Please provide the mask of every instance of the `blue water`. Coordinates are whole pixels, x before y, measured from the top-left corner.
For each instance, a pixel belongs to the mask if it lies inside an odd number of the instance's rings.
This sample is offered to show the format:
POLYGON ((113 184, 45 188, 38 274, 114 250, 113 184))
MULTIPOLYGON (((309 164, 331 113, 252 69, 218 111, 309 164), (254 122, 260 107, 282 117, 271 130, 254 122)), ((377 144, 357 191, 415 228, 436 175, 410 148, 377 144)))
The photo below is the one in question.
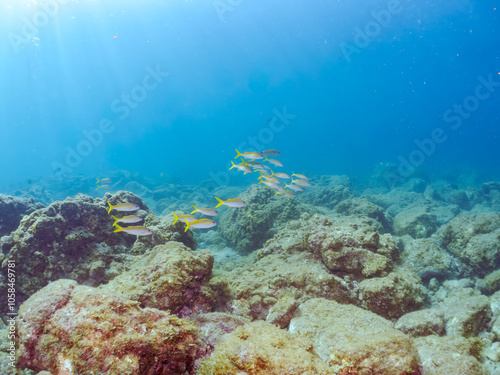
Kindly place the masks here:
POLYGON ((369 179, 378 164, 393 165, 397 180, 419 175, 450 177, 470 170, 487 178, 499 178, 500 142, 499 134, 500 82, 500 3, 493 1, 437 0, 407 1, 246 0, 194 1, 37 1, 25 1, 1 1, 0 16, 0 127, 0 157, 1 163, 0 190, 34 177, 105 176, 109 171, 126 170, 154 178, 168 174, 190 184, 209 179, 231 184, 241 182, 241 178, 224 178, 235 148, 273 148, 281 150, 287 171, 314 175, 346 174, 354 178, 369 179))

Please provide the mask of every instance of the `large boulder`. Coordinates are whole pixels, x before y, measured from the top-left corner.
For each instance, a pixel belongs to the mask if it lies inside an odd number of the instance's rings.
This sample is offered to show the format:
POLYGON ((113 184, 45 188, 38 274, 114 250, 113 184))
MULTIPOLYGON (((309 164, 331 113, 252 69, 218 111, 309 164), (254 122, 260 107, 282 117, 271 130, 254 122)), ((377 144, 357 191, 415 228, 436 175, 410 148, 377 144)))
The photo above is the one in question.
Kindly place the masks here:
POLYGON ((34 211, 44 207, 44 205, 40 203, 35 203, 34 199, 12 197, 0 194, 0 237, 10 234, 13 231, 18 227, 21 220, 24 216, 29 214, 34 211))

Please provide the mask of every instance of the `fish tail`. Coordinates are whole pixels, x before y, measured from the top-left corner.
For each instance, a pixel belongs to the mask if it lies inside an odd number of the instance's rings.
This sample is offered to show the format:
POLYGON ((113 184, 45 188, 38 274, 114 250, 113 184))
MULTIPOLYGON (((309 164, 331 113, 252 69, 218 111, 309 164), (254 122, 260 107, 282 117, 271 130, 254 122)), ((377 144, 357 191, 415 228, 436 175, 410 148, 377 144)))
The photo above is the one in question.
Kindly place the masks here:
POLYGON ((185 231, 186 233, 192 223, 191 221, 191 223, 187 221, 185 221, 186 226, 185 231))
POLYGON ((198 210, 194 204, 192 204, 192 205, 194 209, 193 213, 192 211, 191 214, 192 214, 196 213, 198 210))
POLYGON ((173 212, 172 213, 174 217, 174 221, 173 224, 175 224, 179 218, 176 214, 177 213, 173 212))
POLYGON ((101 181, 97 178, 95 179, 97 180, 96 183, 97 184, 101 181))
POLYGON ((277 191, 274 195, 275 196, 279 194, 281 192, 277 191))
POLYGON ((269 159, 268 160, 267 155, 264 155, 264 157, 263 161, 268 161, 269 159))
POLYGON ((230 170, 236 166, 232 160, 231 162, 232 166, 228 169, 230 170))
POLYGON ((218 202, 219 202, 216 206, 216 208, 220 206, 224 203, 224 201, 217 197, 215 197, 218 202))
POLYGON ((114 206, 113 207, 109 201, 108 200, 109 207, 110 207, 108 211, 108 213, 109 215, 112 210, 113 210, 114 206))
POLYGON ((237 149, 235 149, 237 154, 237 157, 236 155, 235 159, 239 157, 241 154, 237 149))
POLYGON ((125 228, 118 226, 120 225, 116 224, 117 229, 113 231, 115 232, 113 233, 120 232, 125 228))

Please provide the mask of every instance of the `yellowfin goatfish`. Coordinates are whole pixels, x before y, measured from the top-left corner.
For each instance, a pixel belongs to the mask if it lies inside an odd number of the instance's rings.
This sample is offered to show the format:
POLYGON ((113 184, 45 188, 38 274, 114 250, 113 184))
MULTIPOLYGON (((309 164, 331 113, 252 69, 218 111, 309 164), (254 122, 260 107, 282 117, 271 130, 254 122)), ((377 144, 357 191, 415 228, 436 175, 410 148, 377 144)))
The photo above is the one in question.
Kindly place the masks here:
POLYGON ((236 148, 237 155, 235 158, 235 159, 239 157, 244 157, 244 158, 256 160, 257 159, 264 159, 264 156, 259 152, 248 152, 240 153, 236 148))
POLYGON ((216 208, 222 205, 225 205, 229 207, 235 207, 237 208, 246 206, 246 203, 242 200, 238 198, 229 199, 225 201, 222 200, 217 197, 215 197, 219 203, 216 206, 216 208))
POLYGON ((305 180, 309 180, 309 178, 302 174, 298 174, 292 173, 292 177, 295 176, 300 179, 305 180))
POLYGON ((301 186, 293 184, 289 185, 285 184, 285 188, 289 188, 295 191, 303 191, 303 188, 301 186))
POLYGON ((278 189, 279 184, 278 186, 276 183, 275 183, 271 181, 267 181, 267 180, 265 181, 261 180, 258 184, 262 183, 263 184, 269 187, 276 189, 278 189))
POLYGON ((103 189, 103 190, 107 190, 111 189, 111 186, 109 185, 101 185, 97 187, 96 186, 96 190, 103 189))
POLYGON ((275 195, 278 195, 279 194, 288 198, 291 198, 296 196, 295 193, 289 191, 285 191, 281 192, 282 191, 277 191, 275 195))
POLYGON ((232 160, 231 162, 232 166, 229 169, 235 168, 246 173, 251 173, 252 171, 252 170, 249 165, 244 162, 240 164, 236 165, 232 160))
POLYGON ((143 236, 152 235, 153 231, 148 228, 141 226, 137 226, 121 227, 117 225, 117 229, 113 232, 125 232, 134 235, 139 236, 143 236))
POLYGON ((270 149, 262 151, 262 154, 268 156, 281 156, 281 153, 278 151, 274 149, 270 149))
POLYGON ((139 222, 143 220, 144 219, 140 217, 135 215, 131 215, 125 216, 121 218, 118 218, 112 215, 111 214, 112 217, 115 221, 113 225, 113 226, 117 226, 117 223, 126 223, 130 224, 131 223, 135 223, 139 222))
POLYGON ((292 180, 292 183, 300 186, 311 186, 311 183, 309 181, 305 180, 298 179, 300 180, 292 180))
POLYGON ((290 176, 288 174, 282 173, 272 173, 272 176, 275 176, 282 179, 290 179, 290 176))
POLYGON ((195 220, 191 222, 186 222, 186 226, 185 231, 186 232, 191 226, 195 228, 208 228, 212 227, 216 225, 216 222, 210 219, 204 218, 203 219, 195 220))
POLYGON ((215 216, 219 213, 217 211, 211 208, 197 208, 193 203, 192 205, 194 209, 194 211, 190 213, 193 214, 199 212, 203 214, 203 215, 210 216, 215 216))
POLYGON ((96 184, 102 183, 107 184, 111 183, 113 181, 109 178, 104 178, 100 180, 99 178, 96 178, 96 184))
POLYGON ((278 167, 283 167, 283 165, 280 161, 273 159, 268 159, 266 155, 266 159, 263 160, 266 161, 267 161, 272 164, 278 167))
POLYGON ((269 176, 260 176, 259 179, 260 179, 264 178, 266 181, 270 181, 276 184, 279 184, 280 183, 279 179, 275 178, 277 177, 269 176))
POLYGON ((113 210, 122 211, 135 211, 140 209, 140 208, 137 204, 129 203, 117 203, 119 204, 113 206, 108 200, 109 207, 108 214, 113 210))
POLYGON ((196 220, 196 217, 192 215, 184 214, 179 216, 174 212, 172 212, 173 216, 174 216, 174 220, 173 224, 174 224, 179 220, 184 220, 184 222, 192 222, 196 220))

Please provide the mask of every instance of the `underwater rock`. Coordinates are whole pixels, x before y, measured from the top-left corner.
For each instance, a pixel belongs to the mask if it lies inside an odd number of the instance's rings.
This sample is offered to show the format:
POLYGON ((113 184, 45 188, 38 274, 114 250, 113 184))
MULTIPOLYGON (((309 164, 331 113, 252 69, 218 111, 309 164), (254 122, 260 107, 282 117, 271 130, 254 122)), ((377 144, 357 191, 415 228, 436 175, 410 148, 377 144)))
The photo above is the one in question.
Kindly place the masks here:
POLYGON ((476 286, 485 294, 489 295, 494 293, 500 290, 500 270, 496 270, 486 275, 483 280, 478 280, 476 286))
POLYGON ((218 301, 214 307, 215 311, 226 311, 253 319, 268 320, 282 327, 286 327, 296 305, 314 297, 323 297, 348 303, 352 299, 349 295, 347 283, 340 278, 329 273, 325 266, 308 253, 288 254, 271 254, 257 260, 255 256, 248 260, 248 265, 229 271, 218 270, 208 285, 217 293, 218 301))
POLYGON ((297 375, 331 375, 333 370, 314 354, 312 342, 306 337, 296 334, 291 334, 263 321, 256 321, 239 327, 223 337, 211 355, 203 360, 198 370, 197 375, 251 374, 258 375, 280 375, 284 374, 297 375))
POLYGON ((299 332, 311 338, 314 344, 313 351, 333 369, 333 374, 356 373, 370 369, 372 374, 396 375, 416 373, 419 366, 416 350, 412 346, 412 340, 406 335, 394 328, 392 323, 375 314, 351 305, 345 305, 319 298, 315 298, 307 301, 298 307, 290 323, 290 333, 299 332))
POLYGON ((57 201, 45 208, 35 211, 21 221, 19 228, 9 236, 2 238, 0 244, 7 258, 15 260, 17 273, 17 290, 19 298, 25 298, 52 281, 62 278, 69 278, 87 285, 97 285, 105 281, 108 277, 106 270, 111 269, 112 264, 124 262, 122 253, 130 249, 136 237, 123 233, 113 233, 113 219, 108 214, 106 199, 116 204, 122 196, 127 198, 119 201, 136 203, 147 209, 139 198, 129 193, 124 192, 119 195, 106 195, 105 199, 94 199, 88 196, 81 195, 61 201, 57 201), (99 261, 104 262, 99 272, 99 261))
POLYGON ((433 335, 441 335, 445 334, 445 327, 444 312, 439 309, 423 309, 406 314, 399 318, 395 326, 395 328, 413 337, 433 335))
POLYGON ((246 253, 259 249, 267 239, 271 238, 279 229, 282 226, 289 221, 297 218, 306 209, 295 200, 297 199, 288 199, 278 196, 274 196, 274 191, 270 189, 263 189, 261 186, 253 185, 237 197, 245 201, 247 205, 241 208, 226 208, 224 212, 220 215, 218 230, 223 237, 237 250, 246 253))
POLYGON ((103 291, 107 291, 131 300, 139 302, 141 307, 150 307, 170 311, 181 316, 189 315, 193 312, 208 312, 215 297, 211 289, 207 288, 205 284, 210 277, 213 264, 213 257, 208 250, 194 251, 177 242, 169 242, 164 245, 159 245, 130 264, 130 268, 112 280, 107 284, 100 287, 103 291))
POLYGON ((40 203, 35 203, 34 199, 12 197, 0 194, 0 238, 5 235, 8 235, 18 227, 21 220, 24 216, 44 207, 46 207, 40 203))
POLYGON ((316 184, 311 187, 306 187, 303 192, 300 192, 300 199, 302 203, 310 204, 316 206, 325 207, 329 209, 333 209, 339 203, 344 200, 352 197, 352 194, 348 186, 342 185, 333 185, 321 186, 316 184))
POLYGON ((438 223, 437 218, 434 214, 430 213, 430 208, 423 206, 416 206, 399 212, 394 218, 393 225, 395 234, 400 236, 405 235, 409 235, 415 238, 424 238, 428 237, 438 229, 438 223))
POLYGON ((482 364, 471 354, 474 353, 473 344, 466 339, 461 337, 442 337, 431 335, 414 339, 414 346, 417 349, 422 369, 421 373, 427 375, 484 375, 482 364))
POLYGON ((456 269, 452 268, 452 256, 447 252, 439 247, 428 239, 415 239, 405 246, 401 256, 401 258, 404 264, 415 272, 424 282, 432 278, 444 279, 445 277, 458 276, 456 269))
POLYGON ((207 344, 210 351, 214 348, 224 335, 231 332, 238 327, 250 322, 250 319, 240 316, 219 312, 211 312, 207 313, 203 313, 190 315, 188 319, 194 322, 200 331, 199 334, 200 338, 207 344))
POLYGON ((79 286, 72 280, 58 280, 34 294, 22 305, 19 311, 17 332, 19 341, 18 363, 21 367, 39 371, 45 370, 57 374, 150 374, 154 373, 171 374, 194 374, 194 363, 201 343, 197 337, 197 330, 193 323, 160 310, 148 308, 141 309, 136 302, 91 287, 79 286))
POLYGON ((384 213, 383 209, 364 198, 350 198, 339 203, 335 208, 336 212, 342 215, 350 215, 374 219, 371 224, 376 227, 379 232, 391 232, 392 228, 392 218, 384 213))
POLYGON ((450 252, 460 260, 464 265, 464 276, 476 276, 483 277, 497 269, 500 262, 500 212, 484 212, 486 213, 465 214, 461 214, 439 229, 434 236, 439 245, 450 252))

